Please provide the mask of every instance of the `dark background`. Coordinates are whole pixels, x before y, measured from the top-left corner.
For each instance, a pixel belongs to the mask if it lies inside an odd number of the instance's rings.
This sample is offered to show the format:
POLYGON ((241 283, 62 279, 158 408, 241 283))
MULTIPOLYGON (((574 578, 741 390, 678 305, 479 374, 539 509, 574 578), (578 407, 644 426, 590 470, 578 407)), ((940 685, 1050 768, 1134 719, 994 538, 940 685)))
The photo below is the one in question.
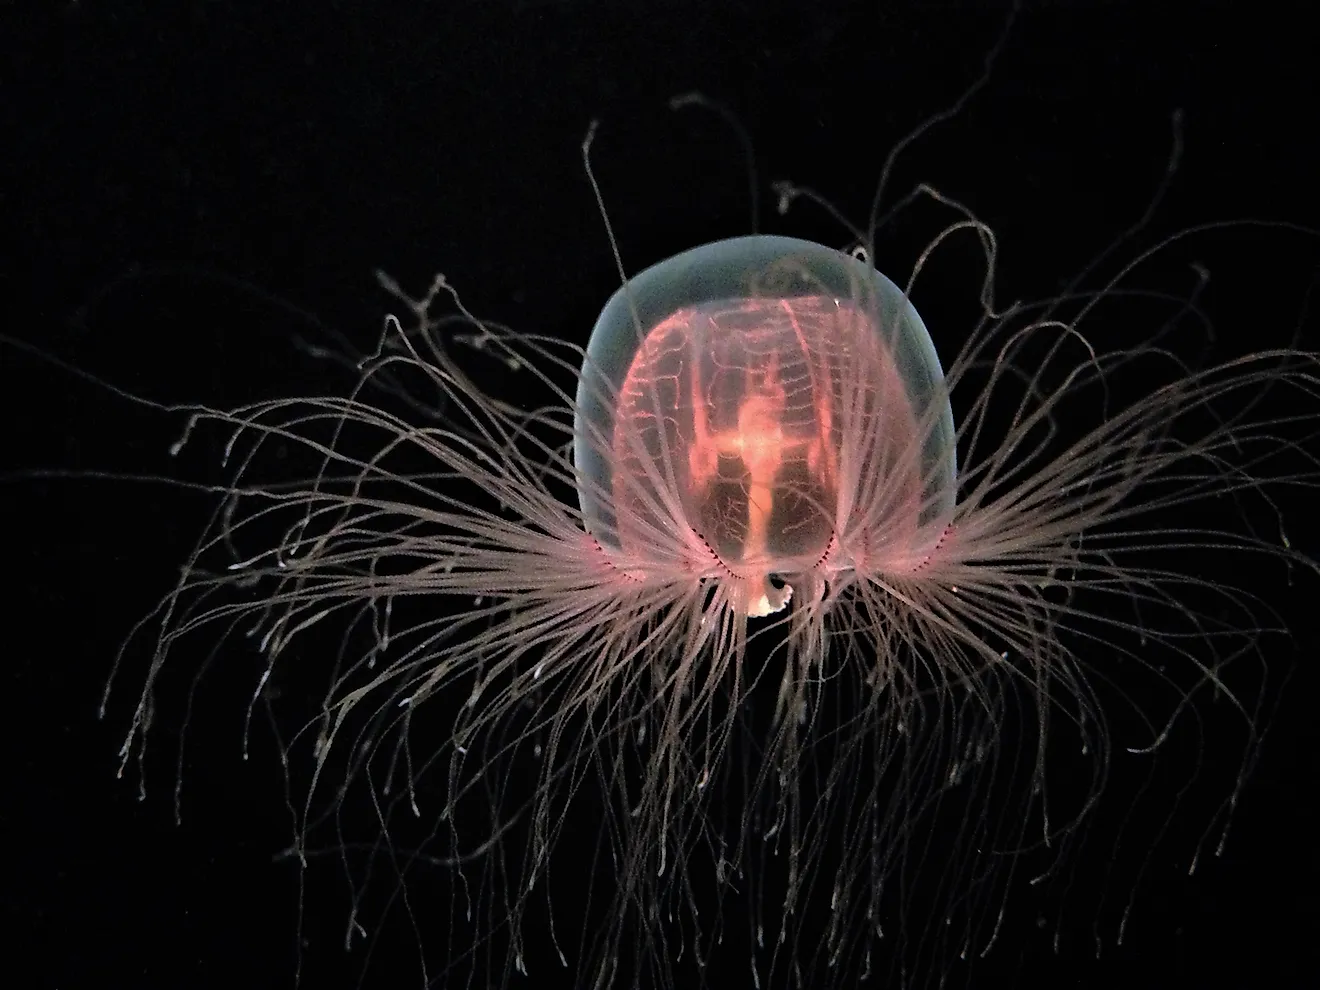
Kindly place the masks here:
MULTIPOLYGON (((667 111, 668 97, 696 88, 730 105, 754 137, 764 180, 791 175, 860 219, 886 148, 974 80, 1004 20, 1001 5, 968 3, 516 2, 251 4, 50 2, 0 5, 0 329, 153 400, 225 403, 344 387, 336 369, 292 345, 332 328, 367 348, 388 302, 372 281, 377 266, 416 287, 442 269, 476 313, 580 341, 617 279, 577 150, 590 118, 602 120, 594 161, 627 265, 634 270, 684 247, 749 229, 743 162, 734 136, 714 116, 667 111)), ((161 485, 27 478, 1 487, 6 552, 0 786, 0 929, 7 985, 53 987, 291 987, 297 888, 293 867, 273 862, 290 829, 270 738, 257 731, 252 761, 239 760, 241 715, 252 679, 237 676, 202 695, 185 776, 184 825, 172 824, 174 713, 163 712, 147 771, 148 799, 114 773, 135 684, 113 698, 106 722, 95 713, 117 642, 168 587, 207 506, 161 485)), ((1305 3, 1026 3, 988 86, 962 116, 913 148, 895 177, 898 190, 925 179, 970 205, 1001 235, 1003 296, 1048 295, 1141 213, 1168 162, 1173 111, 1183 110, 1185 155, 1150 236, 1206 220, 1245 216, 1320 224, 1314 111, 1320 75, 1305 3)), ((1275 643, 1275 662, 1296 664, 1225 855, 1185 878, 1189 834, 1154 861, 1125 945, 1094 958, 1085 920, 1057 958, 1044 939, 1008 938, 969 980, 975 986, 1310 988, 1320 984, 1316 632, 1312 583, 1299 582, 1279 604, 1296 623, 1296 643, 1275 643)), ((15 349, 0 348, 4 419, 0 466, 166 475, 178 419, 151 414, 15 349)), ((1195 259, 1211 267, 1222 345, 1229 350, 1287 342, 1317 260, 1317 242, 1280 234, 1212 240, 1195 259)), ((362 961, 335 948, 345 908, 332 898, 308 903, 308 987, 353 985, 362 961)), ((763 189, 766 227, 841 244, 849 238, 808 208, 781 222, 763 189)), ((412 957, 373 959, 366 986, 416 986, 412 957)), ((1314 553, 1306 502, 1287 503, 1292 540, 1314 553)), ((937 346, 948 355, 961 341, 927 315, 937 346)), ((910 262, 899 231, 893 266, 910 262)))

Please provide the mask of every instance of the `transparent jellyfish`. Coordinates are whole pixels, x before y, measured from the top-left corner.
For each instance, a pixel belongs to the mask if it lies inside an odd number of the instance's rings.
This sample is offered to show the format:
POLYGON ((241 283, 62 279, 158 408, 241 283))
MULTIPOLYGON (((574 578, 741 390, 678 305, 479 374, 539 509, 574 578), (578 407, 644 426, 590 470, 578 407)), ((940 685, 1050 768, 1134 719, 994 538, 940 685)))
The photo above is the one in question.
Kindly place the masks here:
MULTIPOLYGON (((1089 330, 1096 313, 1126 299, 1123 280, 1147 255, 1097 287, 996 307, 994 234, 955 201, 920 188, 952 214, 901 286, 874 270, 875 217, 850 251, 759 233, 699 246, 623 280, 584 347, 478 320, 442 276, 418 299, 382 276, 399 303, 352 393, 195 412, 181 441, 211 426, 225 432, 223 498, 176 588, 125 649, 148 643, 151 663, 122 756, 127 763, 145 749, 158 687, 188 642, 247 637, 263 659, 248 719, 274 681, 295 679, 312 705, 281 739, 302 863, 329 849, 350 877, 346 941, 369 940, 391 910, 408 916, 426 980, 496 986, 566 967, 583 988, 715 985, 730 967, 755 986, 921 985, 992 950, 1017 886, 1057 880, 1087 840, 1117 746, 1154 755, 1208 698, 1237 711, 1246 737, 1205 834, 1218 843, 1259 748, 1259 698, 1227 673, 1261 658, 1262 634, 1279 625, 1261 588, 1205 576, 1196 553, 1309 565, 1276 529, 1269 484, 1315 484, 1314 436, 1320 393, 1313 356, 1283 349, 1190 369, 1164 343, 1194 306, 1179 298, 1142 347, 1106 349, 1089 330), (930 257, 953 238, 973 238, 984 251, 978 323, 944 369, 911 298, 930 257), (1136 712, 1139 742, 1113 735, 1114 703, 1136 712)), ((813 194, 783 186, 784 202, 813 194)))

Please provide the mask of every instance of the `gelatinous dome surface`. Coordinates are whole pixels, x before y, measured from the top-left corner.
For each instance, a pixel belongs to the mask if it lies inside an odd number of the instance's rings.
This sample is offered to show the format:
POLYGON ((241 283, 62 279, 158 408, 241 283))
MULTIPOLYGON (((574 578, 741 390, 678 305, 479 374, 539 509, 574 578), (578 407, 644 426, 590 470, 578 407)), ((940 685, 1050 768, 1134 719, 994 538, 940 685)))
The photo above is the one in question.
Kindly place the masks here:
POLYGON ((888 534, 912 533, 923 519, 953 507, 954 427, 935 350, 915 309, 892 282, 852 256, 809 242, 784 237, 754 236, 715 242, 677 255, 640 273, 610 299, 593 330, 578 390, 574 453, 586 526, 604 546, 646 558, 646 548, 682 519, 733 569, 751 575, 809 567, 824 555, 833 535, 862 492, 888 534))

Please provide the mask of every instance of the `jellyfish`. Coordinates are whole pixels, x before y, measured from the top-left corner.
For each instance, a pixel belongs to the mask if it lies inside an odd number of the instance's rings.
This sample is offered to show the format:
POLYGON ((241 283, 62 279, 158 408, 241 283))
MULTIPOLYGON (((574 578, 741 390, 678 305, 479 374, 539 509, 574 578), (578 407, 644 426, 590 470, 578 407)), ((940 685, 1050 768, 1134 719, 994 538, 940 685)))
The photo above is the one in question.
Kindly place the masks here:
MULTIPOLYGON (((1106 307, 1148 297, 1124 279, 1177 237, 1164 240, 1100 285, 999 305, 994 231, 954 199, 923 185, 907 201, 933 202, 949 214, 901 283, 877 271, 878 210, 844 247, 759 232, 696 246, 620 279, 584 346, 478 319, 443 275, 419 295, 380 275, 396 306, 350 392, 192 410, 176 453, 202 431, 218 431, 225 474, 214 513, 172 591, 129 637, 120 664, 144 649, 149 663, 120 753, 124 766, 145 754, 163 681, 183 669, 194 693, 226 649, 259 656, 246 721, 278 695, 302 706, 275 723, 296 829, 288 855, 304 868, 329 852, 349 878, 344 943, 373 942, 391 911, 416 933, 423 984, 502 986, 566 969, 579 987, 685 987, 723 980, 759 986, 929 985, 991 953, 1022 886, 1068 890, 1119 751, 1154 758, 1212 702, 1235 713, 1245 739, 1192 860, 1222 842, 1262 739, 1261 696, 1234 672, 1262 663, 1265 635, 1282 624, 1256 579, 1209 576, 1198 554, 1306 571, 1314 565, 1290 546, 1272 492, 1318 479, 1313 443, 1320 390, 1313 354, 1286 348, 1190 367, 1168 340, 1198 313, 1195 297, 1161 297, 1169 312, 1140 347, 1110 347, 1094 329, 1106 307), (975 243, 985 259, 973 328, 943 363, 914 300, 931 259, 959 238, 975 243)), ((780 204, 821 199, 785 184, 780 204)), ((1119 894, 1119 940, 1134 899, 1119 894)))

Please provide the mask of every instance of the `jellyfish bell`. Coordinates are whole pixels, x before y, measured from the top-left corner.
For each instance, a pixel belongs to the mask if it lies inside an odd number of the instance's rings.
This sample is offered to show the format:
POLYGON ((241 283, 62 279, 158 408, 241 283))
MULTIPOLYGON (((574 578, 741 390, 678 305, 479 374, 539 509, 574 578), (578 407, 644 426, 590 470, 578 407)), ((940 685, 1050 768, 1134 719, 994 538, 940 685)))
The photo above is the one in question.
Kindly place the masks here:
POLYGON ((901 572, 917 568, 938 539, 954 507, 956 460, 952 411, 935 347, 915 307, 898 286, 857 257, 817 244, 784 236, 754 235, 723 240, 684 251, 629 278, 605 305, 592 331, 576 393, 573 449, 584 525, 624 573, 635 577, 696 575, 732 584, 741 614, 766 616, 787 607, 797 583, 817 586, 858 565, 901 572))

